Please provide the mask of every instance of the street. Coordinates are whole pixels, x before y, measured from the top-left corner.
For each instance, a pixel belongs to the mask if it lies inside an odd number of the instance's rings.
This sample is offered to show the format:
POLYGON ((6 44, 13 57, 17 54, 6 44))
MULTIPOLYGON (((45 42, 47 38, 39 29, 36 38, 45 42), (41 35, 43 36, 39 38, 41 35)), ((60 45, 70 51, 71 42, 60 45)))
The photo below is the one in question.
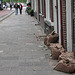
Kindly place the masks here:
POLYGON ((56 60, 52 60, 49 56, 50 56, 50 50, 45 50, 43 42, 43 38, 41 37, 42 38, 38 40, 37 36, 42 35, 44 35, 44 33, 42 29, 38 24, 36 27, 37 22, 35 18, 33 17, 28 16, 25 12, 25 10, 23 10, 23 14, 21 16, 20 14, 16 15, 15 14, 15 13, 10 16, 6 19, 4 21, 0 22, 0 75, 75 75, 73 74, 69 74, 60 72, 53 70, 53 68, 56 64, 57 62, 56 60))
POLYGON ((9 13, 13 11, 14 11, 14 7, 11 11, 10 8, 6 8, 8 9, 1 10, 0 13, 0 18, 4 17, 5 16, 9 13))

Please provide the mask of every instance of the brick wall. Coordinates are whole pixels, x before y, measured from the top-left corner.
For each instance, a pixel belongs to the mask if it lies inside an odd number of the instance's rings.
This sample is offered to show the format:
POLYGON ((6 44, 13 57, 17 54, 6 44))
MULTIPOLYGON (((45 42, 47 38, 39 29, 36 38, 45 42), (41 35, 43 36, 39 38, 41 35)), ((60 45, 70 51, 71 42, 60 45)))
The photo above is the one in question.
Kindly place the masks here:
POLYGON ((44 1, 44 16, 46 19, 46 5, 45 0, 44 1))
POLYGON ((50 13, 51 21, 53 22, 54 21, 53 16, 53 0, 50 0, 50 13))
POLYGON ((61 30, 62 28, 62 33, 63 39, 62 37, 63 45, 63 46, 66 50, 67 48, 67 33, 66 20, 66 0, 61 0, 61 20, 62 18, 61 22, 62 20, 62 25, 61 30))

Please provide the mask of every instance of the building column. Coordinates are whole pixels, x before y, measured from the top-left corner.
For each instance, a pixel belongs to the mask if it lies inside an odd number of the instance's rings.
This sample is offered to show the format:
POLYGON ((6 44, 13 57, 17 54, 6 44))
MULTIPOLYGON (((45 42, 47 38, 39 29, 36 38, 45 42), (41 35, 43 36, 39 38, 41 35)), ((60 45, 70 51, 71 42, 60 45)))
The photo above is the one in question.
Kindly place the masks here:
POLYGON ((34 12, 36 12, 36 0, 34 0, 34 12))
POLYGON ((31 8, 34 9, 34 4, 33 0, 31 2, 31 8))
POLYGON ((45 0, 46 4, 46 20, 48 20, 49 22, 50 18, 50 0, 45 0))
POLYGON ((40 12, 42 15, 42 0, 40 0, 40 12))
POLYGON ((72 15, 71 10, 71 5, 72 7, 71 2, 71 0, 66 0, 66 15, 67 27, 67 51, 72 51, 72 25, 71 21, 72 23, 72 18, 71 13, 72 15))
POLYGON ((59 13, 58 18, 59 22, 58 20, 59 30, 59 42, 61 45, 61 22, 60 11, 60 0, 58 0, 58 15, 59 13))
POLYGON ((53 5, 54 17, 54 30, 57 34, 57 11, 56 0, 53 0, 53 5))

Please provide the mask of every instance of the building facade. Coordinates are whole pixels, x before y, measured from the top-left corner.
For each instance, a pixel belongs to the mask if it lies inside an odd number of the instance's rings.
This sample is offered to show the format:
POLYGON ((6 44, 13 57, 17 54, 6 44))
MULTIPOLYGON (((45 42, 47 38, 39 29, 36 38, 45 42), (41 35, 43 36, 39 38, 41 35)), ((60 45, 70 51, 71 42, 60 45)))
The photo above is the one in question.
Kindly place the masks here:
POLYGON ((59 43, 63 45, 64 48, 68 51, 75 51, 74 48, 75 50, 75 0, 33 0, 31 1, 32 5, 32 9, 34 9, 35 17, 38 21, 44 30, 46 34, 48 34, 53 30, 57 33, 59 33, 59 43))

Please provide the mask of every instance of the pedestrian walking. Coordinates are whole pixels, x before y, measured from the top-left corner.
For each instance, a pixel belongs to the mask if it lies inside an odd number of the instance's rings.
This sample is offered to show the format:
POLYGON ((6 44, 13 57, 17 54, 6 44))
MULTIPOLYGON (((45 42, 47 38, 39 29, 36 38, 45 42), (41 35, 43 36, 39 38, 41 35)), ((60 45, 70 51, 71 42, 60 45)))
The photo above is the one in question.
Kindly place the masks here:
POLYGON ((12 10, 12 4, 10 2, 10 10, 12 10))
POLYGON ((19 14, 18 13, 18 5, 16 1, 14 6, 15 10, 15 15, 19 14))
POLYGON ((20 2, 19 5, 20 14, 22 14, 22 4, 20 2))

